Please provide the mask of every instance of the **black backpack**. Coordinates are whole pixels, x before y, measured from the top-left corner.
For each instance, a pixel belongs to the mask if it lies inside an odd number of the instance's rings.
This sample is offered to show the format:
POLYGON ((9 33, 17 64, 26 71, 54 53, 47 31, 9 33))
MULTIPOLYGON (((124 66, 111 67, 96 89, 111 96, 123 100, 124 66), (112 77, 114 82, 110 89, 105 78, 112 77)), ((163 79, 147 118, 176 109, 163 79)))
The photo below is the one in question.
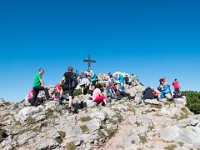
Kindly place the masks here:
POLYGON ((69 77, 69 87, 75 89, 77 87, 78 83, 78 81, 74 73, 73 75, 70 79, 69 77))

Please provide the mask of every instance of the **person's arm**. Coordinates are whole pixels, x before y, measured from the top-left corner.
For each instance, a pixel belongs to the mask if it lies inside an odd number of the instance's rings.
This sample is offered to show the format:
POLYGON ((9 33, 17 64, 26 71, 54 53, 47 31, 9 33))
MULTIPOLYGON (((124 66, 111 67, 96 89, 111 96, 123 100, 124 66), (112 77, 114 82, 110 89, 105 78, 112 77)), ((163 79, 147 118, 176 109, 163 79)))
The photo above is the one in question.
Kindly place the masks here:
POLYGON ((59 84, 61 85, 65 80, 65 77, 63 76, 59 84))
POLYGON ((45 86, 44 82, 42 78, 39 78, 39 80, 42 86, 45 86))
POLYGON ((101 97, 103 94, 102 94, 100 89, 99 88, 98 93, 101 97))

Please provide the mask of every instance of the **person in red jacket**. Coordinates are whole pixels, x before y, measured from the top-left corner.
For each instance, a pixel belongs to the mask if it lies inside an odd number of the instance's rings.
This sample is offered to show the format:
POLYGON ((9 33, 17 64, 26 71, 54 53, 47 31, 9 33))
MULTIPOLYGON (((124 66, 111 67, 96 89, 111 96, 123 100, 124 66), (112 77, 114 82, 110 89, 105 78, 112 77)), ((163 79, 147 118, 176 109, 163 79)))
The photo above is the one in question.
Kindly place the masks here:
POLYGON ((179 83, 177 79, 176 78, 172 84, 174 88, 175 96, 180 96, 180 87, 179 83))

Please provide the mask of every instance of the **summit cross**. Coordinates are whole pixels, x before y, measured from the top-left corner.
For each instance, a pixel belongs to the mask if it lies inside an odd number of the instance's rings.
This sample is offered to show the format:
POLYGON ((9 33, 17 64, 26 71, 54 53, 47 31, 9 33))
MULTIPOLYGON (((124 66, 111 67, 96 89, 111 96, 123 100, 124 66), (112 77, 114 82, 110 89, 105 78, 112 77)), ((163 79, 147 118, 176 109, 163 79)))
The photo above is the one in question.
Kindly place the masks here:
POLYGON ((89 54, 88 56, 88 60, 83 60, 83 62, 87 62, 88 64, 88 71, 92 70, 91 69, 91 63, 96 63, 96 60, 91 60, 91 58, 89 54))

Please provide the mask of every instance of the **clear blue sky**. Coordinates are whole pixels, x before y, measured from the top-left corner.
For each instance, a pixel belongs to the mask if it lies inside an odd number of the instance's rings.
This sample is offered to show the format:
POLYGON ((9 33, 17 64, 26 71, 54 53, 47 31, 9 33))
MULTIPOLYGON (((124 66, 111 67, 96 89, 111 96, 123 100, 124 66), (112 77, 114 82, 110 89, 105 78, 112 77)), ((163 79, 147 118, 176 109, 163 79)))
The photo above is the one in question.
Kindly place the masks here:
POLYGON ((96 72, 106 72, 123 71, 136 74, 145 86, 151 86, 156 87, 160 77, 166 76, 170 84, 175 77, 179 79, 183 90, 200 90, 200 71, 199 67, 200 53, 200 1, 196 0, 139 0, 57 0, 22 0, 0 0, 0 66, 1 70, 0 81, 0 96, 7 100, 18 101, 24 98, 28 91, 32 88, 33 80, 38 68, 42 67, 46 70, 43 78, 47 85, 55 84, 59 81, 69 65, 80 71, 87 69, 87 65, 81 61, 87 58, 88 53, 98 63, 91 65, 96 72))

